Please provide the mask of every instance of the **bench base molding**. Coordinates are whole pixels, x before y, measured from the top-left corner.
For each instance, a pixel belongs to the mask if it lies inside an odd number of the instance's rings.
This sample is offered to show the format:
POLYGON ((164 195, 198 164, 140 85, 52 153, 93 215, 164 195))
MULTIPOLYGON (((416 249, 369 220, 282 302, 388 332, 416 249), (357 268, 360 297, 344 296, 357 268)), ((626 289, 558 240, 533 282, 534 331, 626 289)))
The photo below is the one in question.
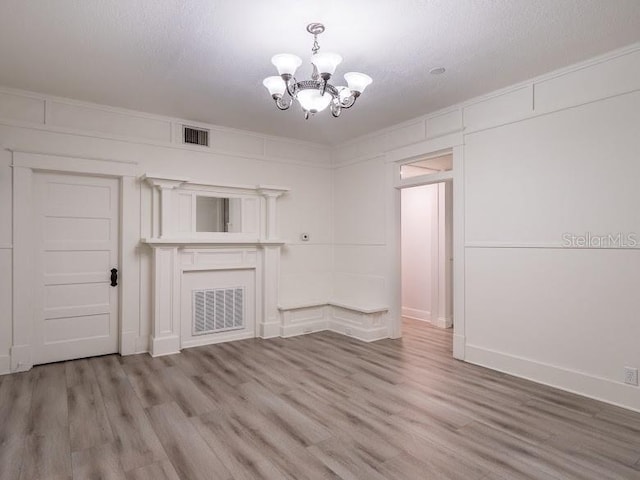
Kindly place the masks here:
POLYGON ((283 304, 279 306, 282 323, 279 334, 283 337, 287 337, 327 330, 349 336, 365 342, 370 342, 389 338, 388 317, 388 308, 383 306, 362 306, 350 305, 343 302, 302 302, 295 304, 283 304))

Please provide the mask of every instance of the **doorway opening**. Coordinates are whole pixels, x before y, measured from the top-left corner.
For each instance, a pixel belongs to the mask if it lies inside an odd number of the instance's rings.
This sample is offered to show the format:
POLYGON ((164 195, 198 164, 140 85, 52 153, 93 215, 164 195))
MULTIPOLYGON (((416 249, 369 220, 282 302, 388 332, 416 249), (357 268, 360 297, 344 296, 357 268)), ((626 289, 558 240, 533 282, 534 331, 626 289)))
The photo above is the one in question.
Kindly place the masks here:
POLYGON ((404 320, 419 320, 440 328, 451 328, 453 324, 453 186, 451 179, 431 183, 431 180, 440 180, 444 172, 451 171, 451 155, 445 155, 400 166, 401 179, 420 177, 416 185, 403 187, 400 192, 400 199, 401 315, 404 320))

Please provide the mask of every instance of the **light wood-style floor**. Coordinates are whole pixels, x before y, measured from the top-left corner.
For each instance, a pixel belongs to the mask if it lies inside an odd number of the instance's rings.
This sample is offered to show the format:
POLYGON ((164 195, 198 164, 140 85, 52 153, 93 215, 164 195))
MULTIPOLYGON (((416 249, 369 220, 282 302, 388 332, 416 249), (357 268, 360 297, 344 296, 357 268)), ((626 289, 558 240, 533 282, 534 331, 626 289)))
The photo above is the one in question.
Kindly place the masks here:
POLYGON ((132 480, 293 479, 389 480, 394 479, 503 479, 640 479, 640 415, 617 408, 451 359, 451 333, 416 322, 406 322, 404 339, 367 344, 327 332, 287 339, 251 340, 185 350, 182 354, 153 359, 146 355, 122 358, 115 355, 36 367, 29 372, 0 377, 0 476, 1 480, 124 479, 132 480))

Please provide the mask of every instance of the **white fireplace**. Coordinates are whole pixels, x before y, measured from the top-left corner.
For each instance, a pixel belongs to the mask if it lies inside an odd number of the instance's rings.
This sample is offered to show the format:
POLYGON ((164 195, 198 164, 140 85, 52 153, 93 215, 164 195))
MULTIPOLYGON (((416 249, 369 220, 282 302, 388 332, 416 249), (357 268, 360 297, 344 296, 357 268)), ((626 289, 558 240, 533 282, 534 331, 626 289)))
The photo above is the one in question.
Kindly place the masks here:
POLYGON ((151 355, 156 356, 177 353, 181 348, 261 336, 267 338, 280 335, 280 321, 277 303, 280 251, 283 243, 277 236, 277 198, 289 189, 271 186, 238 186, 197 184, 184 179, 145 175, 143 179, 154 188, 153 203, 153 237, 141 240, 153 249, 153 319, 150 345, 151 355))

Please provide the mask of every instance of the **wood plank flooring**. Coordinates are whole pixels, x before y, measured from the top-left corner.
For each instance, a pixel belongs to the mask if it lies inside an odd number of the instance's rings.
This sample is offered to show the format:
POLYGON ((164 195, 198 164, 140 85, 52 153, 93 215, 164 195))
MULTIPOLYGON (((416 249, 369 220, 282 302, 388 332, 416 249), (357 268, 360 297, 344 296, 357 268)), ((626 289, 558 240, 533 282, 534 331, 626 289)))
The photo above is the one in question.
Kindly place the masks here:
POLYGON ((209 480, 290 479, 397 480, 425 479, 496 480, 541 479, 640 479, 640 414, 451 359, 451 331, 435 329, 423 323, 406 321, 403 339, 368 344, 327 332, 286 339, 252 340, 188 349, 181 354, 153 359, 146 354, 129 357, 107 356, 36 367, 28 372, 0 377, 0 480, 209 480))

